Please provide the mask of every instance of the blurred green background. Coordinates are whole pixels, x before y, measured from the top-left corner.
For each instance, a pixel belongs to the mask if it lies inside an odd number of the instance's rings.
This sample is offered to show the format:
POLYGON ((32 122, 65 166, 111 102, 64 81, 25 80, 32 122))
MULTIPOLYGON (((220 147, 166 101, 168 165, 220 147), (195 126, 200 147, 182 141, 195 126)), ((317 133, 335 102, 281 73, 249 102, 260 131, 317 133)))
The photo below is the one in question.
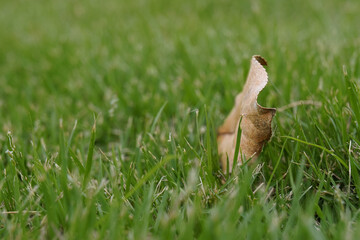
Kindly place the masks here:
MULTIPOLYGON (((234 95, 242 88, 251 56, 258 53, 269 61, 270 90, 271 94, 266 101, 266 106, 281 106, 297 100, 311 98, 320 90, 330 91, 335 75, 342 75, 342 64, 358 66, 359 36, 359 1, 111 1, 1 1, 0 20, 0 94, 1 98, 0 119, 4 131, 15 128, 18 133, 27 133, 36 119, 41 126, 57 125, 58 117, 70 121, 78 118, 82 124, 86 122, 92 112, 100 113, 107 127, 120 130, 131 116, 140 128, 149 116, 154 115, 166 100, 170 106, 164 110, 172 117, 181 109, 200 107, 206 104, 221 114, 227 113, 232 106, 234 95)), ((216 123, 220 123, 222 119, 216 119, 216 123)))

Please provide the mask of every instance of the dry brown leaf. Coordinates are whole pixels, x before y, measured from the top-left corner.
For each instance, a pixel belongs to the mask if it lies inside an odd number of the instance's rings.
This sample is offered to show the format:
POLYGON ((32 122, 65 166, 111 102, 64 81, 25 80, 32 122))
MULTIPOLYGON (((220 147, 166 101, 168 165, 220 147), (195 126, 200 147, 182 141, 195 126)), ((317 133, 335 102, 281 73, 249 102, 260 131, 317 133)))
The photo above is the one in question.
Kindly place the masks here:
MULTIPOLYGON (((231 172, 235 151, 237 136, 238 125, 241 119, 240 129, 241 127, 240 151, 246 159, 256 159, 260 153, 264 144, 270 139, 272 133, 271 128, 272 117, 275 115, 276 109, 272 108, 264 108, 257 103, 257 99, 258 95, 268 82, 268 74, 263 66, 268 64, 261 56, 252 56, 249 73, 242 92, 237 95, 235 101, 235 105, 223 124, 218 130, 218 135, 217 139, 218 147, 218 151, 221 157, 221 164, 224 171, 227 169, 227 157, 229 160, 229 168, 231 172)), ((241 164, 243 158, 239 152, 237 163, 241 164)))

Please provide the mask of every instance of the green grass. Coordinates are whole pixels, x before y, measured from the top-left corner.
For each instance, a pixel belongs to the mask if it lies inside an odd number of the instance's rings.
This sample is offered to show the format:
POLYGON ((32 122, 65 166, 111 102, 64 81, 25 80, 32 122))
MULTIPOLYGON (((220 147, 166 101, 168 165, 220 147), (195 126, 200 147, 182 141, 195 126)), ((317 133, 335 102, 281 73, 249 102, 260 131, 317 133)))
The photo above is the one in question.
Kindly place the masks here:
POLYGON ((0 205, 0 239, 9 239, 281 239, 359 239, 360 235, 360 30, 360 1, 267 0, 263 1, 204 1, 161 0, 109 1, 0 0, 0 205), (315 104, 292 106, 276 113, 274 123, 274 135, 255 164, 240 166, 229 176, 220 172, 216 144, 216 130, 233 106, 235 95, 243 88, 251 57, 260 53, 268 62, 269 83, 258 99, 263 106, 280 108, 301 100, 312 100, 315 104))

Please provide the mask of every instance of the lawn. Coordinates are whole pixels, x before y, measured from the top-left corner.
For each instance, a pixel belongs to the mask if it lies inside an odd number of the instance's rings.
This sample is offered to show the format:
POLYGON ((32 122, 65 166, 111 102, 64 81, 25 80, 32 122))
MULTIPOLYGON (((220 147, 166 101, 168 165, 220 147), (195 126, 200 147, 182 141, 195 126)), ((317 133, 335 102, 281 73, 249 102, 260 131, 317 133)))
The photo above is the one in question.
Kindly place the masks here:
POLYGON ((105 1, 95 0, 78 1, 62 0, 0 0, 0 239, 329 239, 360 239, 360 2, 356 0, 343 1, 311 0, 218 1, 164 0, 105 1), (233 106, 236 94, 241 91, 248 72, 251 56, 256 54, 263 56, 268 62, 269 83, 258 98, 262 106, 278 108, 273 124, 273 136, 256 162, 238 167, 229 175, 220 170, 216 139, 217 131, 233 106))

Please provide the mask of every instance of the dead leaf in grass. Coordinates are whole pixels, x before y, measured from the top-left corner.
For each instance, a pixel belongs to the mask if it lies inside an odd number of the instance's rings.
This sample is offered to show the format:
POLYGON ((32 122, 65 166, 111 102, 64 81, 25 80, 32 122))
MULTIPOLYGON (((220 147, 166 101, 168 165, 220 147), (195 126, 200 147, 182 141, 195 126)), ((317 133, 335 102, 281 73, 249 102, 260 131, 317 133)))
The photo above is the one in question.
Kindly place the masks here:
POLYGON ((267 65, 266 61, 260 56, 252 56, 249 73, 242 92, 237 95, 235 101, 235 105, 223 124, 218 130, 218 135, 217 139, 218 147, 218 151, 221 157, 221 162, 224 172, 227 168, 227 162, 229 162, 229 170, 231 171, 235 154, 238 127, 240 122, 241 133, 240 144, 240 153, 238 154, 237 163, 242 165, 242 155, 247 159, 256 159, 260 153, 264 144, 270 139, 272 133, 271 128, 271 123, 276 111, 274 108, 264 108, 257 103, 257 99, 258 95, 268 82, 268 74, 263 66, 267 65))

